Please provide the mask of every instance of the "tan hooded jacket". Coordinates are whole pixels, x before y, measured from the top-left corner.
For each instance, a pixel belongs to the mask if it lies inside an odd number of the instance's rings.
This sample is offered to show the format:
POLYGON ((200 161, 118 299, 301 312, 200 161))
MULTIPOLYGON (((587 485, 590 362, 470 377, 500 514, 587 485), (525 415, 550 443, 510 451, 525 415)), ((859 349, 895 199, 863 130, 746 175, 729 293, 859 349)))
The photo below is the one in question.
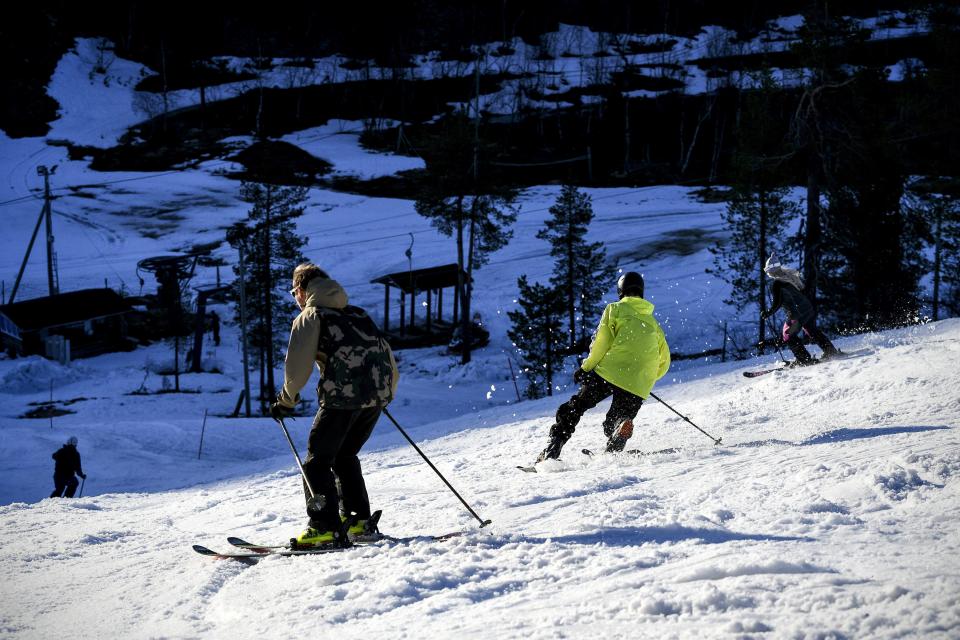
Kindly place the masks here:
MULTIPOLYGON (((299 315, 293 320, 285 361, 284 384, 278 396, 278 403, 291 409, 299 400, 299 392, 308 382, 315 364, 322 375, 327 362, 327 354, 318 350, 322 319, 316 307, 326 307, 336 309, 344 309, 347 305, 348 300, 346 292, 334 279, 318 277, 309 281, 306 287, 307 293, 305 306, 299 315)), ((393 390, 395 395, 399 375, 394 358, 391 352, 390 360, 393 371, 393 390)))

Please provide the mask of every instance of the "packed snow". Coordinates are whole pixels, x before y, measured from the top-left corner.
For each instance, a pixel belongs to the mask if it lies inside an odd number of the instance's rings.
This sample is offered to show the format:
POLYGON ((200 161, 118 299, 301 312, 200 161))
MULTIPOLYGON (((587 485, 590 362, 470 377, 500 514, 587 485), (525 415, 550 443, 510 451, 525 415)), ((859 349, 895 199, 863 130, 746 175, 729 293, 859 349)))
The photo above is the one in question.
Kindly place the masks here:
MULTIPOLYGON (((652 398, 642 407, 630 447, 675 453, 588 457, 580 449, 601 449, 604 404, 587 414, 557 463, 539 465, 539 474, 519 472, 543 449, 555 409, 573 390, 565 371, 552 398, 518 402, 508 368, 507 311, 514 309, 518 275, 545 282, 552 270, 548 244, 536 238, 560 187, 525 189, 513 240, 478 272, 475 303, 493 340, 464 368, 440 348, 399 351, 402 379, 392 413, 477 512, 494 523, 482 528, 386 419, 381 421, 361 456, 374 509, 383 509, 382 530, 409 539, 314 557, 270 557, 251 564, 202 558, 189 548, 196 542, 223 551, 228 534, 272 544, 296 535, 305 523, 301 485, 288 445, 272 420, 229 418, 241 385, 238 333, 229 308, 216 308, 225 322, 221 347, 205 346, 204 359, 220 373, 182 374, 178 394, 160 372, 172 356, 165 343, 62 365, 35 357, 0 360, 0 555, 9 578, 0 585, 0 636, 12 638, 301 637, 330 631, 350 637, 625 637, 954 638, 960 635, 960 393, 960 319, 836 340, 851 358, 746 380, 740 372, 772 366, 777 355, 738 362, 704 359, 676 362, 654 393, 723 443, 718 446, 652 398), (45 499, 52 489, 52 454, 70 435, 77 436, 87 477, 81 499, 45 499), (65 415, 30 420, 23 415, 50 400, 65 415), (467 534, 439 543, 424 536, 452 531, 467 534)), ((5 226, 0 248, 6 298, 39 212, 37 164, 56 165, 54 222, 62 291, 108 283, 127 292, 153 291, 151 276, 139 283, 136 261, 221 239, 225 228, 247 214, 236 182, 223 176, 225 160, 167 173, 98 173, 68 155, 57 139, 105 147, 137 120, 131 83, 141 70, 122 59, 109 61, 116 82, 91 90, 90 67, 104 51, 80 40, 58 67, 50 88, 63 109, 49 137, 13 140, 0 133, 0 176, 5 226)), ((639 269, 674 352, 697 352, 722 346, 724 320, 733 339, 751 340, 753 329, 722 303, 728 286, 707 273, 710 243, 723 238, 722 204, 700 202, 690 188, 669 185, 636 189, 588 189, 596 215, 588 240, 604 242, 612 265, 607 300, 613 300, 616 269, 639 269)), ((413 268, 455 261, 455 245, 416 214, 411 201, 368 197, 315 188, 297 230, 310 240, 304 251, 343 284, 353 300, 382 321, 383 290, 369 280, 410 266, 404 253, 412 239, 413 268)), ((362 150, 352 123, 332 122, 285 138, 348 174, 371 178, 418 166, 419 161, 362 150)), ((46 294, 45 255, 40 241, 27 267, 18 300, 46 294)), ((288 423, 302 453, 311 418, 288 423)), ((199 269, 194 285, 214 282, 214 269, 199 269)), ((236 255, 225 245, 214 253, 233 265, 236 255)), ((796 19, 783 19, 778 28, 796 29, 796 19)))

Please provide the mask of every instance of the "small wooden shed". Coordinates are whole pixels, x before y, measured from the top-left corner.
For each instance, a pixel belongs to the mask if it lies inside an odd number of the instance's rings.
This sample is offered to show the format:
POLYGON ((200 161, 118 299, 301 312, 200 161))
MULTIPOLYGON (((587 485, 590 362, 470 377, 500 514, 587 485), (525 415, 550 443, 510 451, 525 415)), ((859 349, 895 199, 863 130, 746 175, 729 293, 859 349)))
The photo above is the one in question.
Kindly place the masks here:
MULTIPOLYGON (((431 334, 449 334, 450 328, 458 322, 460 302, 458 287, 458 264, 443 265, 388 274, 375 278, 372 283, 385 285, 383 330, 390 333, 390 302, 391 288, 400 289, 399 335, 403 336, 411 332, 431 334), (424 291, 427 295, 426 313, 421 330, 417 326, 415 297, 424 291), (449 288, 453 289, 452 323, 448 323, 443 320, 443 291, 449 288), (409 321, 406 306, 407 296, 410 300, 409 321), (434 296, 436 300, 434 313, 434 296)), ((468 279, 467 273, 461 270, 463 282, 466 283, 468 279)))
POLYGON ((0 312, 17 328, 22 344, 23 353, 56 357, 50 351, 51 340, 60 339, 68 341, 67 349, 71 358, 88 357, 108 352, 130 350, 135 344, 127 339, 126 320, 133 310, 125 299, 110 288, 80 290, 18 302, 0 307, 0 312))

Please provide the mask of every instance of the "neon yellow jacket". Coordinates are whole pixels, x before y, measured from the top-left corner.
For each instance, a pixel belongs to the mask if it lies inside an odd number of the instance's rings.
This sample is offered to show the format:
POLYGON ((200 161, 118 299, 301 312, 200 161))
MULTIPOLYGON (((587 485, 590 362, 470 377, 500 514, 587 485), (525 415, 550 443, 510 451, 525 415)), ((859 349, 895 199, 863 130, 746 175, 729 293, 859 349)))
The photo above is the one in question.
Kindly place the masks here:
POLYGON ((607 305, 599 322, 588 357, 581 366, 586 371, 595 370, 602 378, 610 383, 645 399, 649 396, 655 382, 666 373, 670 365, 670 355, 663 331, 653 316, 654 305, 642 298, 628 296, 617 302, 607 305))

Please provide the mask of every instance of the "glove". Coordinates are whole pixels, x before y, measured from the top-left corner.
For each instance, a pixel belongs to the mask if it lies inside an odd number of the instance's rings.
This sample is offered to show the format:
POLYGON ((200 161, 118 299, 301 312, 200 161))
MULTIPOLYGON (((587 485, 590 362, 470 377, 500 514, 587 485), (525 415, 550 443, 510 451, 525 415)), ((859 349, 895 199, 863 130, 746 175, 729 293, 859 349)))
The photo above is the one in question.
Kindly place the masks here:
POLYGON ((587 378, 588 372, 584 370, 580 367, 577 367, 573 374, 573 378, 574 382, 578 384, 582 384, 587 378))
POLYGON ((273 402, 270 407, 270 414, 273 419, 278 421, 283 419, 292 417, 294 414, 294 409, 283 405, 279 402, 273 402))
POLYGON ((87 475, 82 473, 80 474, 79 474, 81 478, 85 480, 87 476, 87 475))

